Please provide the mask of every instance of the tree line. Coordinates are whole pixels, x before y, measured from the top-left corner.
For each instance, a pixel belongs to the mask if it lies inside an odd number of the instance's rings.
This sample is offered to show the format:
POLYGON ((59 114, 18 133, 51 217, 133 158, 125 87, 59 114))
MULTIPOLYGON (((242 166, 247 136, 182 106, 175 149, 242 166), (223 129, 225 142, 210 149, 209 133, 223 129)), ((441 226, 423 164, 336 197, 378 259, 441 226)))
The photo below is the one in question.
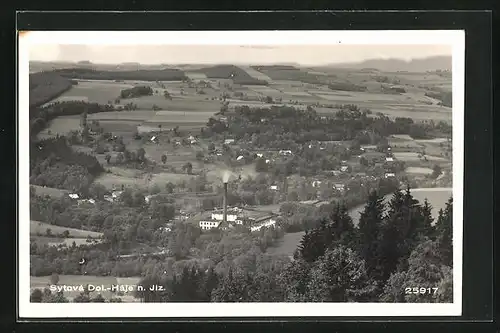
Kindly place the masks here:
POLYGON ((149 81, 179 81, 187 79, 183 71, 176 69, 166 68, 168 69, 154 70, 145 70, 113 71, 98 70, 87 68, 65 68, 63 69, 55 69, 53 72, 63 77, 76 79, 97 80, 126 80, 149 81))
MULTIPOLYGON (((174 243, 193 243, 197 249, 202 251, 195 260, 184 260, 174 270, 173 265, 181 262, 173 258, 165 260, 137 259, 148 263, 142 270, 142 278, 139 284, 143 286, 162 285, 165 292, 139 292, 136 296, 147 302, 345 302, 452 302, 452 269, 453 265, 452 228, 453 202, 450 198, 444 209, 440 210, 435 224, 431 212, 432 208, 428 202, 420 203, 407 191, 396 190, 387 205, 376 191, 372 192, 361 214, 358 226, 354 226, 346 207, 341 203, 334 205, 327 216, 321 217, 317 226, 306 233, 296 251, 292 262, 286 257, 266 255, 265 237, 273 238, 273 228, 255 234, 220 230, 196 235, 181 228, 169 242, 174 243), (424 287, 424 291, 413 292, 415 286, 424 287)), ((196 256, 196 251, 192 248, 190 256, 196 256)), ((100 262, 93 265, 102 267, 100 262)))

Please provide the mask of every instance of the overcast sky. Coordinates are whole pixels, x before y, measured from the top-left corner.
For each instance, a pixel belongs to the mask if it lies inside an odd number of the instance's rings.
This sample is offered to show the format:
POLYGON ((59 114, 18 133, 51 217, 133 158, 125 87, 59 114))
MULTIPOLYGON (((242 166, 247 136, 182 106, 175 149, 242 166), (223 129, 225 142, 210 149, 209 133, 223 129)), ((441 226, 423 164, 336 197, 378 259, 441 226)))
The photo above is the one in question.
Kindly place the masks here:
POLYGON ((112 64, 126 62, 136 62, 147 64, 232 63, 251 63, 255 64, 278 63, 297 63, 307 65, 320 65, 332 63, 357 62, 369 59, 386 58, 398 58, 407 60, 439 55, 446 55, 451 56, 452 52, 451 46, 447 45, 318 45, 241 46, 231 45, 133 45, 75 45, 42 44, 30 46, 30 60, 49 61, 79 61, 86 60, 96 63, 107 63, 112 64))

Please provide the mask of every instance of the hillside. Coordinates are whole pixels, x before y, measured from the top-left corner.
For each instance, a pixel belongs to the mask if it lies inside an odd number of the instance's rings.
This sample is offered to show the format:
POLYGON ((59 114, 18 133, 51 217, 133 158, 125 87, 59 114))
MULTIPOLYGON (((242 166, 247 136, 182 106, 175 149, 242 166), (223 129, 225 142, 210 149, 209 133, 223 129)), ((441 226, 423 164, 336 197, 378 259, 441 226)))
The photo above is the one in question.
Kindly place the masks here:
POLYGON ((215 66, 207 67, 194 71, 205 74, 208 78, 219 79, 232 79, 235 84, 260 85, 267 85, 267 82, 263 80, 259 80, 252 77, 246 72, 240 68, 233 65, 217 65, 215 66))
POLYGON ((71 81, 53 72, 38 72, 29 75, 29 103, 30 107, 39 106, 59 96, 72 87, 71 81))
POLYGON ((110 71, 89 69, 85 68, 66 68, 62 69, 57 69, 53 71, 63 77, 76 79, 97 80, 132 80, 155 81, 178 81, 186 79, 186 77, 182 71, 175 69, 151 70, 110 71))
POLYGON ((422 72, 438 70, 451 70, 452 64, 452 56, 436 56, 434 57, 430 57, 418 59, 414 59, 410 61, 399 59, 374 59, 366 60, 362 62, 354 63, 331 64, 327 67, 354 68, 352 69, 375 68, 381 71, 390 72, 404 71, 411 72, 422 72))

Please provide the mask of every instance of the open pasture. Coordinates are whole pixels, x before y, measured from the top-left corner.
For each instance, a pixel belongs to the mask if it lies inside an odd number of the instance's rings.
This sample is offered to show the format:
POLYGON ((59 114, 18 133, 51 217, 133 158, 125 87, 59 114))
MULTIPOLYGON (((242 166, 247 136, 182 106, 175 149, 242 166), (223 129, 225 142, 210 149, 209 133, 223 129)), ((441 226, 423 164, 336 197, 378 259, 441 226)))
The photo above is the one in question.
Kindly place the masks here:
POLYGON ((207 77, 204 73, 196 72, 185 72, 185 74, 189 79, 194 80, 203 80, 207 79, 207 77))
POLYGON ((30 185, 34 190, 36 195, 41 196, 49 196, 53 198, 59 198, 65 195, 70 193, 70 192, 66 190, 49 187, 34 185, 30 185))
POLYGON ((59 116, 59 117, 52 119, 46 128, 39 132, 37 136, 41 139, 46 138, 55 137, 57 134, 62 135, 66 135, 73 130, 79 129, 80 123, 80 118, 73 116, 59 116))
POLYGON ((405 169, 405 172, 411 174, 416 174, 429 175, 433 173, 433 170, 429 168, 419 167, 409 167, 405 169))
POLYGON ((152 174, 152 177, 148 184, 149 187, 157 185, 161 187, 162 188, 164 187, 166 183, 170 182, 176 184, 177 184, 184 181, 188 181, 195 178, 197 176, 193 175, 189 175, 184 173, 175 173, 161 172, 163 173, 152 174))
POLYGON ((30 223, 30 235, 35 235, 39 234, 46 235, 47 229, 50 229, 52 234, 62 234, 65 230, 69 232, 70 237, 81 238, 85 238, 89 236, 93 238, 99 238, 103 236, 103 234, 98 232, 86 231, 86 230, 70 228, 53 225, 43 222, 31 220, 30 223))
POLYGON ((115 120, 122 121, 136 121, 138 122, 147 120, 155 116, 156 112, 151 110, 136 110, 132 111, 118 111, 104 112, 96 113, 88 115, 87 119, 91 120, 106 121, 104 120, 117 121, 115 120))
POLYGON ((72 100, 85 98, 86 101, 102 104, 106 104, 113 101, 120 96, 121 90, 133 87, 133 85, 113 82, 111 81, 79 81, 78 85, 74 86, 66 92, 61 95, 56 101, 62 100, 69 97, 72 100))
POLYGON ((145 178, 138 178, 122 176, 117 175, 110 173, 104 173, 95 179, 94 182, 103 186, 108 190, 113 190, 120 189, 123 184, 126 187, 130 187, 135 188, 144 187, 147 183, 145 178))
POLYGON ((421 159, 419 156, 419 154, 415 152, 394 152, 393 154, 396 159, 399 160, 407 162, 416 161, 420 161, 421 159))
POLYGON ((87 238, 63 238, 51 237, 35 236, 31 236, 30 241, 35 243, 39 246, 58 247, 60 246, 65 247, 72 247, 73 243, 77 246, 97 244, 102 242, 102 239, 93 239, 89 241, 87 238))
POLYGON ((268 82, 272 80, 270 77, 261 72, 260 72, 249 66, 237 66, 239 67, 249 75, 254 78, 260 80, 266 81, 268 82))

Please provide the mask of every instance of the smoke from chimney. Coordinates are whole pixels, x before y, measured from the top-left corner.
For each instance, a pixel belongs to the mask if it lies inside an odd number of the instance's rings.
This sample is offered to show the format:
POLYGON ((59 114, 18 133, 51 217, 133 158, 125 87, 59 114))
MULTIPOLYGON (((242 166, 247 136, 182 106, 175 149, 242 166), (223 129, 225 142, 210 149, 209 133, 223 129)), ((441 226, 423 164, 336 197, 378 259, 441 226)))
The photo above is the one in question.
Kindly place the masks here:
POLYGON ((227 226, 227 192, 228 184, 229 183, 225 182, 223 184, 224 191, 223 196, 223 225, 224 227, 227 226))

